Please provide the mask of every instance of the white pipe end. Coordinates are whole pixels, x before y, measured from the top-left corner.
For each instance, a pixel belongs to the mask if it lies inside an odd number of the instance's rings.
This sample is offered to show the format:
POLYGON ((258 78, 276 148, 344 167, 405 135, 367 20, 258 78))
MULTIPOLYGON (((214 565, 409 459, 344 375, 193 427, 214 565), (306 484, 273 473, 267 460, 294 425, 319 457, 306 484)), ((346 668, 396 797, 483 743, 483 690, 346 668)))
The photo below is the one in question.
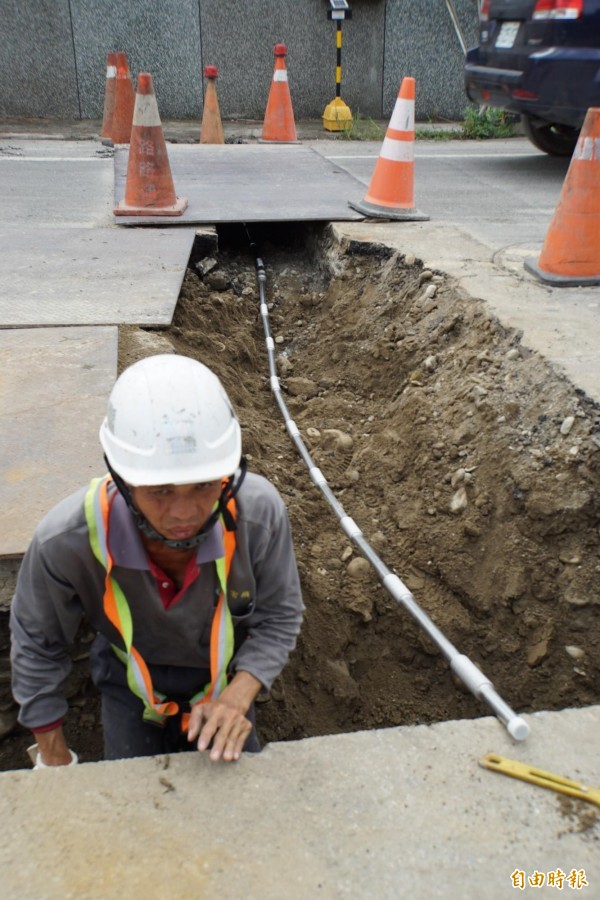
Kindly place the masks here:
POLYGON ((517 741, 522 741, 526 739, 530 732, 530 728, 526 721, 517 715, 516 717, 510 719, 506 726, 509 733, 512 738, 517 741))

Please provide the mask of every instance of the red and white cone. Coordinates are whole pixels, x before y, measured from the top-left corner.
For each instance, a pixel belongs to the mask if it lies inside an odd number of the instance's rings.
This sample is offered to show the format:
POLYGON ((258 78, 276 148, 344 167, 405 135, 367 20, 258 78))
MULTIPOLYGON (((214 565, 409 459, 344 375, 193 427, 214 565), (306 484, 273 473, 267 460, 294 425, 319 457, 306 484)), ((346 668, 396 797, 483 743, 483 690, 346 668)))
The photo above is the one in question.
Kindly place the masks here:
POLYGON ((105 92, 101 137, 111 139, 112 120, 114 111, 115 101, 116 76, 117 72, 116 63, 116 52, 109 52, 107 55, 105 92))
POLYGON ((355 203, 350 201, 349 205, 366 216, 411 221, 429 220, 428 216, 420 212, 414 206, 415 78, 405 77, 402 82, 392 115, 368 191, 362 201, 355 203))
POLYGON ((288 75, 285 61, 287 52, 286 45, 282 43, 277 43, 274 48, 275 62, 274 69, 262 131, 261 142, 269 142, 298 143, 297 135, 288 80, 288 75))
POLYGON ((176 196, 165 140, 153 87, 152 76, 147 73, 139 73, 131 136, 125 193, 125 197, 114 210, 115 216, 180 216, 188 205, 187 199, 176 196))
POLYGON ((110 137, 114 144, 129 143, 131 133, 133 112, 135 103, 135 95, 127 58, 125 52, 116 52, 116 73, 114 107, 111 122, 111 132, 110 137))

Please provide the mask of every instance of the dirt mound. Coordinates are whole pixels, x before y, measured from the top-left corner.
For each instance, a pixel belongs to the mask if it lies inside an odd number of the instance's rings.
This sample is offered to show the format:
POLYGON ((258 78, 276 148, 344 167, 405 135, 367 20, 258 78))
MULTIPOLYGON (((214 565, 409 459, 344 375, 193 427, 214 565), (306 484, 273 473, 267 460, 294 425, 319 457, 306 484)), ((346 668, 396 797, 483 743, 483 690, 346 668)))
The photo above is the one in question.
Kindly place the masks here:
MULTIPOLYGON (((339 500, 384 563, 404 580, 419 604, 454 645, 480 666, 506 701, 518 711, 589 705, 600 701, 600 627, 598 623, 600 422, 596 407, 488 314, 483 303, 466 296, 443 274, 424 270, 420 262, 377 245, 333 244, 326 229, 279 229, 277 239, 262 233, 262 255, 267 268, 270 320, 285 401, 313 457, 339 500)), ((192 258, 171 329, 161 333, 123 328, 120 347, 121 368, 150 353, 172 350, 197 358, 218 372, 232 398, 242 424, 244 447, 251 468, 269 477, 281 491, 290 513, 307 612, 297 651, 259 711, 259 729, 265 741, 489 714, 452 676, 443 657, 407 613, 390 598, 370 566, 356 552, 310 478, 287 433, 272 395, 252 259, 235 230, 220 233, 220 250, 213 261, 192 258)))

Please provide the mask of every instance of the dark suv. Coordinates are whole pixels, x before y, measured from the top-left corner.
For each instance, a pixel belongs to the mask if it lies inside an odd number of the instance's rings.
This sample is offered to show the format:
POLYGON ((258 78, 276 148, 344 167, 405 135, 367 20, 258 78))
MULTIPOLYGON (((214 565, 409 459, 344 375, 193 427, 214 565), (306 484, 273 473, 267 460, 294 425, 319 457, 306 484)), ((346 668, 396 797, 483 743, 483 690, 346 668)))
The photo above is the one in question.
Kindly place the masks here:
POLYGON ((473 102, 520 114, 525 132, 534 145, 546 153, 564 157, 572 153, 588 107, 600 107, 600 0, 483 0, 480 7, 480 46, 467 52, 465 67, 466 93, 473 102))

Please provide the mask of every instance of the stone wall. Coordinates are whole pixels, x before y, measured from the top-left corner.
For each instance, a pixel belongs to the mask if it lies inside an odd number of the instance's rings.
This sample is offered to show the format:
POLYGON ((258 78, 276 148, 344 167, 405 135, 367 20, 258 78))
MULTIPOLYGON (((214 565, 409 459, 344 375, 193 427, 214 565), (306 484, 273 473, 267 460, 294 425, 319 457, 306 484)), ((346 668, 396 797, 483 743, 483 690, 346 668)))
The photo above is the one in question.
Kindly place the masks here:
MULTIPOLYGON (((3 36, 0 60, 0 115, 63 118, 101 118, 103 102, 107 51, 125 50, 133 73, 152 72, 162 118, 198 118, 202 112, 203 67, 209 63, 219 68, 219 98, 223 119, 262 119, 272 78, 274 44, 282 40, 288 47, 287 64, 295 118, 320 118, 326 104, 335 96, 336 28, 327 18, 328 0, 173 0, 0 0, 3 36)), ((342 96, 355 114, 376 118, 389 117, 404 74, 417 78, 417 119, 461 118, 467 103, 463 85, 462 51, 444 0, 351 0, 352 19, 343 24, 342 73, 342 96)), ((477 0, 453 0, 469 47, 477 42, 477 0)))

